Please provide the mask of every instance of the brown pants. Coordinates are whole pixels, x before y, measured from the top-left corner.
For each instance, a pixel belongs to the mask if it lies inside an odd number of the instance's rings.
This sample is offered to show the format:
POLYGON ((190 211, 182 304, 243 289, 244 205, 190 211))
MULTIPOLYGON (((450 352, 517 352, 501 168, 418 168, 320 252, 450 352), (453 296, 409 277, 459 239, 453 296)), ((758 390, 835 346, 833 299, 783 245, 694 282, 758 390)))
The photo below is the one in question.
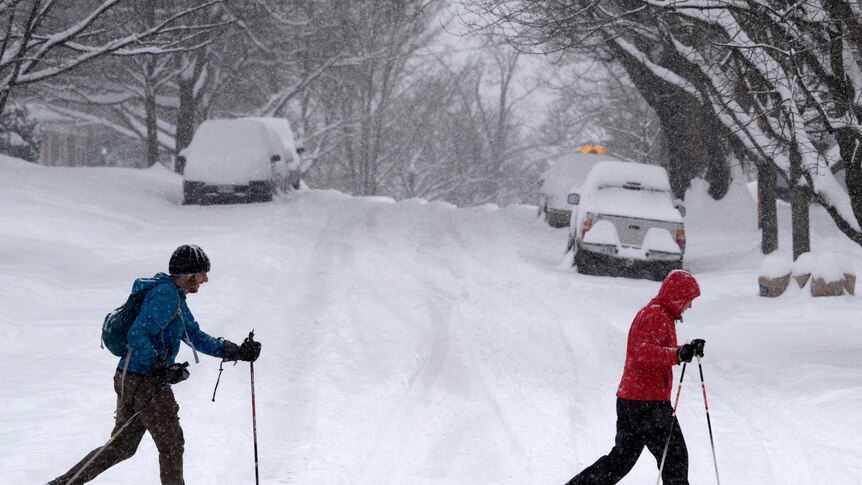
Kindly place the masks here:
POLYGON ((159 453, 160 476, 162 485, 184 485, 183 468, 184 439, 178 416, 179 407, 169 385, 163 385, 156 379, 134 374, 126 374, 124 393, 121 388, 122 382, 122 373, 118 370, 114 377, 114 386, 119 404, 115 426, 107 446, 96 448, 65 474, 52 481, 51 484, 67 485, 68 481, 98 453, 98 455, 74 481, 74 485, 88 482, 112 466, 133 456, 146 431, 150 433, 159 453), (119 431, 128 422, 124 430, 119 431))

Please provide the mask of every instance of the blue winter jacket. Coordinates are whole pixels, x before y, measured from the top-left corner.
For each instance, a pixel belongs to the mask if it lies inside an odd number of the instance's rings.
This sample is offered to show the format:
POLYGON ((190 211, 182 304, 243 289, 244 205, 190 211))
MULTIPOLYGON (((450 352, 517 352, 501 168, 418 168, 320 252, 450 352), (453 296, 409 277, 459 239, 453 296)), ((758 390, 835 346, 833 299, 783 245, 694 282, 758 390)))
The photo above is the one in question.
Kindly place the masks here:
MULTIPOLYGON (((167 366, 174 363, 181 341, 190 342, 197 351, 215 357, 222 357, 224 346, 223 340, 215 338, 202 331, 187 306, 185 292, 166 273, 158 273, 152 278, 137 279, 133 285, 133 292, 147 285, 156 284, 146 295, 143 301, 140 312, 128 331, 128 344, 132 352, 128 366, 128 372, 144 375, 148 374, 155 363, 163 360, 167 366)), ((118 369, 122 369, 126 363, 124 357, 119 360, 118 369)))

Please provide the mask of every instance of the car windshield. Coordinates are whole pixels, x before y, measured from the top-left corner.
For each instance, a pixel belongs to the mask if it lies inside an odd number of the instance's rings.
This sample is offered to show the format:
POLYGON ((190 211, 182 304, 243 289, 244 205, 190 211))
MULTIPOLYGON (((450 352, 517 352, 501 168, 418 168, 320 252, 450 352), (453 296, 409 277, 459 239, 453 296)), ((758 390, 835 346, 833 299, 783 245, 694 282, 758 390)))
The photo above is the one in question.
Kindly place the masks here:
POLYGON ((618 182, 601 184, 597 187, 597 190, 614 189, 622 189, 636 191, 644 191, 668 193, 668 190, 664 187, 658 187, 652 186, 636 181, 627 181, 629 182, 622 183, 618 182))

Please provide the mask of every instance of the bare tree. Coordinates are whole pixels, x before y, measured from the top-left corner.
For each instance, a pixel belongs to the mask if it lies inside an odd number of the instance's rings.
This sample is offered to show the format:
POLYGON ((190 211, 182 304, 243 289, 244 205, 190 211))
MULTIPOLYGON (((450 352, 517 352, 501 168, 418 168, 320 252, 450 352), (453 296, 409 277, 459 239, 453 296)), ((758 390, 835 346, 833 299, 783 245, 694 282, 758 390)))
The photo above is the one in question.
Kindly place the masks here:
MULTIPOLYGON (((395 107, 407 95, 410 74, 414 66, 416 53, 436 35, 432 22, 441 4, 438 0, 391 1, 381 2, 363 0, 350 2, 332 2, 329 12, 316 37, 324 48, 343 53, 343 58, 308 87, 314 92, 315 125, 308 131, 326 133, 331 147, 327 150, 326 171, 318 167, 314 177, 323 184, 361 195, 375 195, 380 193, 384 182, 403 161, 398 146, 386 142, 386 134, 404 118, 395 107)), ((400 145, 410 140, 400 140, 400 145)))
POLYGON ((135 56, 145 54, 156 54, 173 50, 179 42, 194 34, 194 29, 182 24, 184 19, 199 10, 221 1, 215 0, 196 6, 184 8, 158 22, 148 25, 137 23, 132 9, 122 8, 135 2, 119 0, 107 0, 94 5, 90 2, 60 2, 56 0, 2 0, 0 4, 0 23, 3 27, 0 39, 0 115, 4 109, 14 90, 43 82, 105 56, 135 56), (165 36, 172 36, 172 41, 161 42, 165 36))
POLYGON ((535 181, 538 177, 537 149, 538 137, 529 135, 519 107, 536 86, 535 82, 515 82, 522 59, 520 54, 507 46, 481 45, 468 59, 455 60, 438 53, 427 53, 422 56, 427 60, 412 75, 408 95, 397 103, 396 110, 401 116, 385 139, 387 144, 400 147, 398 157, 402 161, 384 182, 385 192, 398 197, 419 197, 430 200, 443 200, 462 206, 489 203, 505 204, 525 201, 534 195, 535 181))
MULTIPOLYGON (((316 0, 288 3, 271 0, 257 0, 235 5, 225 5, 200 11, 193 17, 197 24, 209 26, 181 49, 144 59, 137 63, 104 61, 104 67, 51 86, 44 94, 61 103, 53 103, 52 108, 67 115, 99 123, 123 135, 143 141, 153 150, 157 148, 162 153, 177 153, 188 145, 198 124, 208 117, 265 116, 290 116, 291 103, 310 91, 309 84, 330 68, 338 66, 345 55, 336 49, 320 49, 309 39, 322 38, 317 32, 326 22, 325 17, 314 18, 309 15, 320 2, 316 0), (156 113, 155 130, 145 128, 153 125, 147 113, 156 113)), ((353 65, 356 60, 346 60, 347 65, 353 65)))
POLYGON ((627 78, 623 69, 617 65, 589 59, 575 58, 565 66, 560 62, 558 80, 551 84, 556 98, 541 129, 547 144, 566 151, 578 150, 584 143, 601 143, 614 155, 624 159, 658 165, 667 165, 665 142, 658 117, 627 78))
POLYGON ((722 197, 727 190, 729 179, 727 157, 728 149, 722 142, 709 106, 704 111, 702 99, 670 82, 663 75, 654 73, 636 58, 631 56, 617 41, 628 42, 630 38, 636 38, 643 45, 656 46, 647 50, 661 55, 670 51, 661 45, 660 31, 654 25, 661 20, 654 12, 647 11, 650 5, 636 2, 597 2, 515 1, 482 0, 470 3, 488 22, 471 25, 501 30, 517 48, 527 51, 561 55, 577 52, 601 62, 612 63, 625 69, 630 80, 658 117, 667 140, 667 160, 673 191, 679 197, 683 197, 692 177, 706 174, 711 183, 710 190, 714 197, 722 197))

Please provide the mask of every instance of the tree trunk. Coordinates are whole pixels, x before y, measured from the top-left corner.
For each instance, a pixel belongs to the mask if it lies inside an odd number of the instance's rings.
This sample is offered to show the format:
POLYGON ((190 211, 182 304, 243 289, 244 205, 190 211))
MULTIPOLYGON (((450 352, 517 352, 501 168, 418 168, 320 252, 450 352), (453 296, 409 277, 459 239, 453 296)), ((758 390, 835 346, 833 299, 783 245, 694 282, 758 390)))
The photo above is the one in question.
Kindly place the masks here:
POLYGON ((179 100, 175 138, 175 149, 177 153, 189 145, 194 134, 195 122, 195 115, 197 108, 197 101, 194 91, 195 79, 181 79, 178 84, 179 100))
POLYGON ((146 141, 147 148, 146 151, 146 167, 151 167, 158 162, 159 151, 155 93, 152 91, 152 86, 148 86, 146 91, 145 108, 145 123, 147 136, 146 141))
MULTIPOLYGON (((145 66, 145 110, 146 148, 146 167, 151 167, 157 163, 159 151, 158 138, 158 133, 155 92, 152 83, 152 76, 154 72, 155 60, 154 55, 147 55, 145 66)), ((155 2, 151 1, 146 4, 146 11, 145 13, 148 26, 155 26, 155 2)))
MULTIPOLYGON (((207 62, 206 50, 195 52, 191 61, 192 65, 186 67, 186 71, 181 72, 178 82, 178 106, 175 136, 175 150, 177 154, 189 145, 193 137, 198 120, 198 111, 201 97, 195 89, 204 74, 204 68, 207 62)), ((177 165, 175 169, 178 173, 182 173, 183 166, 177 165)), ((177 57, 179 63, 184 62, 184 56, 177 57)))
POLYGON ((809 199, 805 191, 799 184, 802 174, 801 158, 795 138, 791 138, 790 149, 790 192, 791 196, 793 256, 794 261, 802 254, 810 251, 810 231, 809 208, 809 199))
POLYGON ((836 134, 836 138, 845 167, 845 181, 853 212, 857 221, 862 221, 862 141, 858 135, 855 127, 848 127, 837 130, 836 134))
POLYGON ((778 229, 775 184, 776 180, 775 167, 770 163, 766 162, 762 162, 758 164, 758 225, 761 230, 762 237, 761 246, 763 254, 768 254, 778 249, 778 229))

